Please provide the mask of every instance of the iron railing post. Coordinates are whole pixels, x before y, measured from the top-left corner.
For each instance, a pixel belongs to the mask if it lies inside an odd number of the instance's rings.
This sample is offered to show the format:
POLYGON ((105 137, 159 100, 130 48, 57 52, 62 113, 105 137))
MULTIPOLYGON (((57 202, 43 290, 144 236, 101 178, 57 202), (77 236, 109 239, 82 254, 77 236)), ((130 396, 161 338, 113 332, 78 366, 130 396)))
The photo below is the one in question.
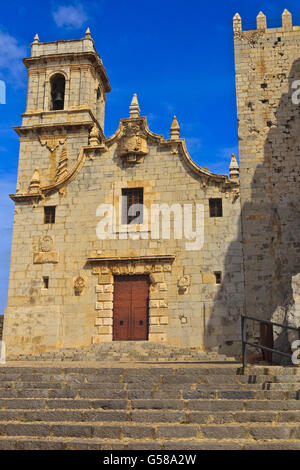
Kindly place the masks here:
POLYGON ((283 356, 288 357, 291 359, 291 355, 275 349, 267 347, 261 344, 255 344, 251 342, 247 341, 247 319, 256 322, 263 323, 269 325, 277 326, 281 328, 289 330, 298 331, 298 338, 300 342, 300 327, 294 327, 265 320, 263 320, 246 315, 241 315, 241 319, 242 341, 242 352, 243 370, 247 364, 247 345, 252 347, 261 349, 265 351, 269 351, 283 356))

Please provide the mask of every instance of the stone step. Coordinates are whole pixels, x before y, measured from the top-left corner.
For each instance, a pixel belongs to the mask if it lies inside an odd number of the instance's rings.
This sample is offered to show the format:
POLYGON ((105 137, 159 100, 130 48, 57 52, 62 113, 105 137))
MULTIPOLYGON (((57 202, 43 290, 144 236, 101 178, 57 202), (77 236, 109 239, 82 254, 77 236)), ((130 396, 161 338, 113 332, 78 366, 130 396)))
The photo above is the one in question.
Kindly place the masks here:
POLYGON ((228 388, 237 389, 272 389, 289 390, 300 389, 300 383, 297 377, 289 377, 285 380, 275 376, 262 376, 255 379, 251 377, 229 375, 219 380, 217 376, 201 376, 179 377, 171 375, 163 375, 152 377, 147 376, 143 377, 128 378, 123 376, 105 376, 106 380, 103 378, 75 374, 61 378, 54 376, 49 376, 37 377, 33 376, 15 377, 0 377, 0 389, 9 389, 13 388, 18 389, 30 388, 47 389, 64 389, 68 387, 77 388, 95 388, 126 389, 128 390, 141 388, 147 390, 170 388, 206 387, 208 389, 224 389, 228 388))
POLYGON ((213 412, 205 411, 194 411, 150 410, 146 411, 142 410, 104 410, 78 409, 74 410, 60 409, 38 409, 36 410, 0 410, 0 422, 17 421, 23 423, 37 422, 41 421, 46 422, 127 422, 131 424, 146 423, 206 424, 243 423, 294 423, 298 424, 300 421, 300 410, 286 411, 217 411, 213 412))
POLYGON ((175 364, 171 366, 169 364, 165 366, 148 364, 147 365, 132 364, 134 365, 127 364, 120 367, 116 367, 112 365, 105 367, 101 363, 90 367, 83 366, 74 367, 62 363, 58 366, 51 366, 45 367, 45 363, 39 363, 31 366, 29 362, 16 365, 0 364, 0 381, 5 380, 18 380, 26 377, 39 381, 43 381, 57 377, 57 379, 83 377, 105 382, 109 376, 111 382, 124 380, 128 381, 142 379, 147 382, 149 378, 158 378, 162 376, 170 378, 178 378, 182 381, 191 381, 190 378, 217 380, 219 376, 221 381, 226 381, 228 376, 236 376, 236 380, 260 380, 260 376, 269 377, 275 377, 280 381, 296 381, 300 380, 300 367, 252 366, 245 368, 244 373, 240 366, 226 364, 221 366, 215 365, 207 366, 207 364, 189 365, 185 364, 181 365, 175 364))
POLYGON ((16 356, 11 355, 6 359, 13 360, 21 360, 34 361, 38 360, 51 361, 63 361, 67 360, 72 361, 81 361, 92 360, 111 361, 132 360, 149 362, 147 361, 187 361, 191 360, 204 361, 208 362, 212 360, 227 361, 235 361, 235 358, 230 358, 225 355, 214 353, 208 353, 195 348, 185 348, 156 343, 147 341, 129 342, 117 342, 108 342, 77 348, 62 348, 58 350, 50 352, 43 352, 35 354, 23 354, 16 356))
POLYGON ((246 382, 238 383, 233 379, 226 382, 216 383, 215 381, 206 384, 202 381, 184 382, 179 381, 174 383, 166 380, 143 383, 138 380, 135 382, 125 382, 121 383, 117 382, 96 382, 72 381, 73 380, 57 382, 55 381, 39 382, 32 379, 29 381, 0 381, 0 390, 21 389, 79 389, 87 389, 91 390, 96 389, 101 390, 105 389, 116 390, 138 390, 140 389, 149 391, 154 390, 165 390, 166 392, 173 389, 180 390, 186 390, 201 389, 205 390, 246 389, 260 390, 269 389, 276 389, 287 390, 300 389, 300 382, 273 382, 269 380, 256 383, 252 383, 246 382))
POLYGON ((286 384, 268 384, 265 386, 260 385, 252 386, 224 386, 216 389, 216 387, 198 386, 194 388, 190 387, 159 388, 158 390, 143 390, 142 388, 125 390, 124 387, 120 388, 106 388, 100 389, 96 387, 91 388, 73 387, 69 387, 61 389, 57 388, 39 388, 21 387, 0 389, 0 399, 11 398, 83 398, 126 399, 130 400, 140 398, 150 399, 165 398, 179 399, 210 398, 222 398, 232 394, 233 396, 238 395, 245 399, 244 392, 251 392, 250 398, 258 398, 263 397, 267 398, 276 397, 286 399, 300 399, 299 385, 292 384, 286 388, 286 384), (267 391, 274 392, 273 394, 259 394, 260 391, 267 391), (283 392, 278 395, 276 392, 283 392))
POLYGON ((130 397, 133 393, 142 392, 146 395, 153 396, 150 394, 163 394, 181 396, 181 393, 207 391, 211 392, 232 391, 286 391, 291 392, 300 390, 300 383, 288 383, 266 382, 254 384, 248 383, 237 384, 239 383, 204 384, 200 383, 174 383, 176 384, 154 383, 145 385, 138 383, 125 383, 121 384, 117 383, 99 383, 95 382, 90 384, 79 383, 65 382, 60 383, 54 382, 22 382, 4 381, 0 383, 0 397, 9 396, 10 392, 14 391, 16 397, 19 392, 36 390, 36 396, 45 389, 46 394, 40 396, 47 396, 47 393, 56 393, 56 396, 63 396, 64 391, 68 394, 72 392, 74 394, 78 393, 83 394, 87 392, 94 393, 111 394, 112 399, 118 394, 130 397))
POLYGON ((172 384, 181 383, 195 383, 211 385, 216 384, 220 385, 232 383, 241 384, 258 384, 270 382, 277 383, 298 383, 300 386, 300 376, 290 375, 239 375, 227 374, 227 375, 195 373, 187 374, 161 373, 151 375, 151 381, 149 384, 149 373, 141 377, 140 375, 132 376, 125 373, 121 374, 101 375, 79 373, 75 374, 24 374, 0 374, 0 385, 3 386, 10 383, 32 382, 37 383, 48 383, 48 382, 60 384, 67 383, 97 383, 101 384, 127 383, 129 384, 143 381, 145 386, 150 387, 155 383, 168 383, 172 384))
POLYGON ((17 438, 0 436, 0 450, 188 450, 287 450, 300 450, 300 440, 274 440, 259 442, 253 440, 241 439, 236 440, 230 439, 218 440, 220 439, 192 439, 176 440, 176 439, 160 441, 150 440, 128 440, 106 439, 68 438, 64 437, 54 438, 46 438, 19 436, 17 438))
POLYGON ((261 448, 265 445, 272 449, 296 449, 300 439, 300 368, 249 366, 243 371, 238 365, 185 365, 171 364, 141 365, 132 364, 120 365, 87 364, 82 362, 80 366, 76 363, 42 364, 22 364, 0 366, 0 449, 42 448, 49 449, 77 448, 122 449, 179 449, 223 449, 261 448))
MULTIPOLYGON (((232 392, 219 392, 218 397, 212 393, 206 392, 192 396, 188 395, 183 399, 163 398, 150 398, 123 399, 117 398, 113 399, 109 398, 52 398, 4 398, 0 400, 0 410, 19 409, 33 410, 36 409, 53 409, 57 408, 70 409, 103 409, 126 410, 130 409, 134 410, 138 409, 153 410, 203 410, 202 406, 207 405, 207 402, 213 403, 212 408, 216 410, 218 406, 223 406, 227 401, 232 409, 246 409, 251 410, 262 409, 255 407, 264 404, 265 409, 271 410, 273 405, 280 403, 279 410, 300 409, 300 400, 296 400, 291 398, 278 397, 278 392, 261 392, 258 398, 253 397, 259 392, 232 392)), ((286 396, 287 392, 282 392, 286 396)), ((289 395, 293 394, 290 391, 289 395)))
POLYGON ((115 422, 113 423, 83 422, 51 422, 43 421, 42 423, 38 422, 31 423, 27 422, 0 422, 0 428, 1 436, 65 437, 113 439, 150 439, 154 440, 179 439, 243 439, 266 440, 284 439, 285 440, 293 439, 300 440, 300 423, 242 423, 208 424, 167 423, 161 424, 154 423, 148 424, 143 423, 115 422))

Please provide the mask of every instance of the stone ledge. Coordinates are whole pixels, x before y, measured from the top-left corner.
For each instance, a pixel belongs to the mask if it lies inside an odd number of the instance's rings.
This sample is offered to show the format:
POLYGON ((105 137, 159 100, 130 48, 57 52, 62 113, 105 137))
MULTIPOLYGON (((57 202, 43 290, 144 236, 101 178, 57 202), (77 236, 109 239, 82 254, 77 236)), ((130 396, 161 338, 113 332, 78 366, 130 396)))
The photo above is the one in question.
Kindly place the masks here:
POLYGON ((33 262, 35 264, 54 263, 58 263, 59 261, 59 252, 54 251, 52 252, 38 252, 34 253, 33 262))

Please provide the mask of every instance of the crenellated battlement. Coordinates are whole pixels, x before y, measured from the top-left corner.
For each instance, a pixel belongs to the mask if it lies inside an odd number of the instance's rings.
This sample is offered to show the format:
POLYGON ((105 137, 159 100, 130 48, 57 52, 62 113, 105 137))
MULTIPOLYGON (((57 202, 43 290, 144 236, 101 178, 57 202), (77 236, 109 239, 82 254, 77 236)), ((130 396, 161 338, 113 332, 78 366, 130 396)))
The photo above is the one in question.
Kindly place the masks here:
POLYGON ((267 18, 261 10, 256 18, 256 30, 251 30, 247 29, 243 31, 242 26, 242 20, 241 16, 237 13, 233 18, 233 30, 234 34, 238 34, 243 32, 247 32, 256 31, 267 33, 282 32, 287 32, 300 31, 300 26, 293 26, 292 15, 286 8, 282 13, 281 22, 281 27, 275 28, 267 28, 267 18))

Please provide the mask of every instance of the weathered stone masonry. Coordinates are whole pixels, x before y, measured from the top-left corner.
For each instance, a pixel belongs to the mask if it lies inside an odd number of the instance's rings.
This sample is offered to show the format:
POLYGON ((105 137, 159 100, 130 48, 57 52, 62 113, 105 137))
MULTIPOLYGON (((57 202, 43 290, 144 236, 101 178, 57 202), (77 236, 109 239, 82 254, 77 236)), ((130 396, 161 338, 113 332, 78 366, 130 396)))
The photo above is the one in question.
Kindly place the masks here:
MULTIPOLYGON (((84 39, 41 44, 37 36, 31 47, 31 57, 24 59, 28 72, 28 87, 27 102, 22 124, 15 129, 20 138, 20 154, 16 194, 10 195, 15 203, 14 225, 8 303, 5 313, 4 336, 8 353, 50 351, 61 347, 82 346, 112 340, 114 276, 145 274, 149 276, 149 340, 180 346, 190 346, 232 354, 240 349, 240 317, 243 305, 243 286, 238 165, 234 156, 230 163, 230 176, 214 174, 193 162, 180 135, 179 123, 174 118, 168 139, 149 131, 146 118, 141 116, 136 96, 132 100, 129 118, 122 119, 116 133, 107 139, 104 135, 104 113, 106 94, 111 90, 107 75, 88 30, 84 39), (124 188, 143 188, 145 208, 156 203, 204 205, 204 247, 199 250, 187 250, 185 238, 177 240, 171 230, 171 239, 122 239, 123 225, 115 226, 116 239, 99 240, 96 230, 99 219, 95 213, 100 204, 112 204, 118 209, 124 188), (210 216, 210 199, 222 199, 222 217, 210 216), (225 270, 225 260, 230 261, 225 270)), ((138 230, 144 234, 150 231, 141 223, 138 230)))
MULTIPOLYGON (((292 97, 295 90, 295 81, 300 79, 300 26, 293 26, 291 14, 286 9, 282 16, 282 26, 277 28, 267 28, 267 20, 262 11, 257 18, 257 31, 242 31, 242 19, 237 14, 233 20, 235 56, 240 170, 243 243, 245 278, 245 311, 249 314, 270 320, 300 325, 297 305, 299 296, 300 246, 299 236, 300 226, 298 203, 300 191, 300 137, 299 133, 300 119, 299 104, 293 102, 292 97)), ((259 333, 257 328, 249 332, 257 339, 259 333)))

